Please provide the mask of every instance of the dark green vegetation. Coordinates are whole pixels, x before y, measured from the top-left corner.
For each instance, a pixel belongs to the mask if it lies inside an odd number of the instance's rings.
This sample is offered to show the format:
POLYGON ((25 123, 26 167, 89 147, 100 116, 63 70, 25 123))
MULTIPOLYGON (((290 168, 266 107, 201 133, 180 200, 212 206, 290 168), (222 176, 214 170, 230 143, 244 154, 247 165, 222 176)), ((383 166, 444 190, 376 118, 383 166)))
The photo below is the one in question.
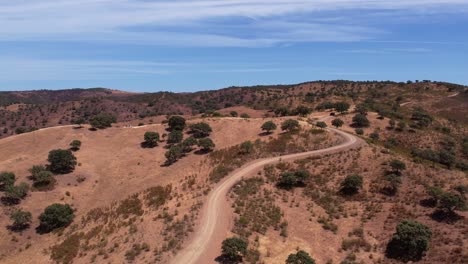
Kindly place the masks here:
POLYGON ((298 252, 294 254, 290 254, 287 259, 285 263, 288 264, 315 264, 315 262, 313 258, 306 252, 302 250, 299 250, 298 252))
POLYGON ((81 145, 82 144, 80 140, 74 140, 70 143, 70 147, 72 148, 69 148, 73 151, 78 151, 80 149, 81 145))
POLYGON ((426 226, 418 222, 410 220, 404 220, 396 226, 396 231, 388 244, 387 249, 387 256, 391 258, 395 258, 400 259, 404 261, 417 261, 421 259, 425 251, 427 251, 429 247, 429 243, 432 236, 431 230, 426 226))
POLYGON ((48 162, 49 162, 48 168, 51 172, 59 174, 64 174, 72 172, 77 164, 76 158, 70 150, 56 149, 58 150, 53 150, 49 152, 48 158, 48 162))
POLYGON ((117 121, 115 116, 108 114, 100 113, 102 114, 97 114, 97 115, 91 118, 90 118, 89 122, 93 129, 104 129, 112 126, 112 123, 114 123, 117 121))
POLYGON ((147 147, 152 148, 158 145, 159 139, 160 141, 160 137, 159 133, 150 131, 146 132, 145 131, 144 138, 144 144, 143 142, 144 147, 147 147))
POLYGON ((222 253, 224 257, 232 261, 238 262, 242 262, 242 258, 247 252, 247 247, 248 245, 246 241, 242 239, 234 237, 226 239, 222 242, 222 253))
POLYGON ((342 182, 340 191, 344 194, 348 195, 352 195, 358 193, 361 188, 362 188, 363 182, 362 176, 358 175, 354 174, 356 175, 351 175, 346 177, 342 182))
POLYGON ((28 228, 32 221, 32 215, 30 212, 21 210, 22 209, 17 209, 19 210, 16 210, 11 214, 10 219, 12 222, 11 226, 9 228, 14 231, 20 231, 25 229, 28 228))
POLYGON ((74 213, 72 208, 67 204, 53 204, 44 209, 43 213, 39 216, 40 224, 38 228, 38 232, 43 233, 51 232, 55 229, 68 226, 72 222, 74 217, 74 213))

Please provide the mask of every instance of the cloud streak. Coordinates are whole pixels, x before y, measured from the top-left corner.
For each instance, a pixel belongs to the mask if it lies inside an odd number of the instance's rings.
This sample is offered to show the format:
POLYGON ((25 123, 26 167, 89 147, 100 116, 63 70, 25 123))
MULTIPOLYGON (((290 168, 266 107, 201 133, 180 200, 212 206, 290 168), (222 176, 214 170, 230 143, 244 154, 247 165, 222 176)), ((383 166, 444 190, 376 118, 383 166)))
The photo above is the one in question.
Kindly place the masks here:
POLYGON ((369 14, 383 11, 398 11, 409 15, 420 12, 465 12, 468 5, 467 0, 448 0, 444 1, 428 0, 396 1, 354 0, 268 0, 191 0, 154 1, 132 0, 39 0, 34 1, 20 0, 0 0, 0 41, 55 41, 96 42, 171 46, 242 47, 256 47, 277 45, 285 43, 312 42, 335 42, 371 40, 387 32, 367 24, 357 24, 351 19, 344 17, 335 20, 336 12, 357 10, 369 14), (314 22, 312 18, 317 16, 322 17, 314 22))

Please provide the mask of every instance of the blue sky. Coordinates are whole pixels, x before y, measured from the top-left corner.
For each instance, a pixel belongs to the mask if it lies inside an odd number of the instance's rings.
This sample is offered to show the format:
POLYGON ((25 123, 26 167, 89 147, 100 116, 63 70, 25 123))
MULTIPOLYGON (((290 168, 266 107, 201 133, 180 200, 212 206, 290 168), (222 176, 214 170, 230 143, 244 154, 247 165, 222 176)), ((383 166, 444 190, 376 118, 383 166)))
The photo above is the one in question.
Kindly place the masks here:
POLYGON ((285 84, 316 80, 346 79, 353 80, 393 80, 398 81, 426 79, 468 84, 468 0, 358 0, 191 0, 14 0, 0 0, 0 90, 58 89, 80 87, 104 87, 133 91, 189 91, 213 89, 236 85, 285 84))

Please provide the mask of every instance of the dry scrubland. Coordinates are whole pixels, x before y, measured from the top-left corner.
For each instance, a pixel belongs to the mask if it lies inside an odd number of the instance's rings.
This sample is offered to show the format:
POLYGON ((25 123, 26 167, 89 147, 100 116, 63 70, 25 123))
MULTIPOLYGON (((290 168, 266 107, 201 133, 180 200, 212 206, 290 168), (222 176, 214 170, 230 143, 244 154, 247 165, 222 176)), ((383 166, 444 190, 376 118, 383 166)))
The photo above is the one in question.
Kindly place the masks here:
MULTIPOLYGON (((427 191, 432 187, 456 194, 466 203, 468 157, 467 110, 468 104, 466 87, 443 83, 429 82, 410 83, 337 81, 306 83, 297 85, 245 88, 236 87, 217 91, 178 95, 168 93, 146 94, 129 94, 101 89, 53 93, 53 98, 45 91, 8 95, 0 99, 8 101, 0 111, 1 125, 8 130, 0 141, 0 171, 12 171, 17 175, 16 183, 25 182, 31 184, 29 169, 34 165, 46 164, 49 151, 55 149, 67 149, 72 140, 81 140, 82 146, 75 154, 78 164, 72 173, 55 176, 56 183, 49 191, 34 189, 17 205, 1 205, 0 227, 0 262, 5 263, 155 263, 167 263, 192 238, 205 197, 215 185, 234 170, 255 159, 324 148, 338 144, 340 140, 316 123, 327 116, 326 125, 330 127, 334 118, 343 120, 342 130, 356 135, 368 142, 358 149, 266 167, 260 172, 244 179, 231 190, 228 198, 233 208, 224 213, 232 215, 230 232, 220 235, 240 237, 250 242, 243 263, 284 263, 290 254, 300 249, 309 253, 317 263, 396 263, 400 261, 385 257, 385 251, 398 223, 405 219, 413 219, 429 227, 432 233, 428 249, 418 263, 465 263, 468 258, 468 213, 460 208, 442 212, 427 191), (194 150, 170 166, 165 166, 165 141, 154 148, 141 147, 145 131, 152 131, 167 135, 164 112, 185 115, 189 124, 205 120, 213 129, 210 137, 216 145, 214 151, 207 153, 194 150), (107 129, 94 131, 74 126, 50 128, 13 136, 13 130, 22 124, 37 127, 71 123, 77 117, 85 116, 87 121, 91 115, 100 112, 114 112, 120 122, 107 129), (51 203, 68 203, 75 209, 75 217, 71 225, 47 234, 37 234, 35 229, 39 224, 38 216, 51 203), (32 212, 33 220, 30 228, 20 232, 9 231, 10 216, 16 207, 32 212), (279 128, 271 134, 261 133, 260 127, 265 121, 272 120, 278 125, 289 118, 300 120, 301 129, 281 134, 279 128), (363 186, 353 196, 340 191, 343 180, 349 175, 361 175, 363 186), (310 175, 286 188, 280 180, 287 171, 295 177, 310 175), (364 114, 370 123, 358 130, 353 118, 358 113, 364 114), (406 168, 397 173, 390 168, 390 162, 395 159, 405 162, 406 168), (346 102, 351 108, 340 115, 335 102, 346 102), (40 99, 26 104, 16 102, 18 95, 32 101, 38 94, 40 99), (43 124, 39 115, 49 119, 43 124)), ((221 245, 215 245, 214 252, 221 253, 221 245)))
MULTIPOLYGON (((212 154, 199 154, 191 153, 171 166, 164 166, 165 142, 154 148, 144 148, 140 147, 145 131, 154 131, 164 134, 166 125, 159 124, 131 127, 126 122, 104 130, 92 131, 86 128, 78 129, 74 126, 45 129, 0 140, 0 168, 16 173, 17 182, 31 183, 28 170, 32 165, 46 164, 49 150, 61 148, 66 149, 71 141, 77 139, 82 142, 81 149, 74 153, 78 162, 76 169, 69 174, 55 176, 56 182, 54 188, 48 191, 33 190, 18 206, 2 206, 1 226, 6 226, 10 223, 9 216, 17 207, 29 211, 34 215, 31 228, 19 233, 3 228, 0 233, 3 238, 0 242, 2 263, 47 263, 52 259, 62 262, 86 263, 106 261, 111 262, 131 261, 146 262, 158 261, 165 262, 180 248, 195 226, 198 212, 212 183, 225 176, 233 168, 233 161, 239 165, 256 158, 270 156, 274 152, 288 153, 320 148, 335 144, 335 140, 320 131, 319 135, 312 135, 307 127, 293 135, 273 133, 269 135, 261 135, 260 127, 264 122, 273 119, 207 118, 205 122, 209 123, 213 129, 211 136, 217 147, 212 154), (51 203, 68 203, 76 210, 74 222, 66 229, 39 236, 33 229, 39 225, 37 217, 51 203), (254 152, 238 155, 238 144, 249 140, 255 144, 254 152), (213 169, 225 166, 221 172, 213 169)), ((286 118, 275 118, 277 125, 286 118)), ((194 118, 188 124, 200 121, 194 118)), ((256 111, 250 111, 254 117, 256 111)))

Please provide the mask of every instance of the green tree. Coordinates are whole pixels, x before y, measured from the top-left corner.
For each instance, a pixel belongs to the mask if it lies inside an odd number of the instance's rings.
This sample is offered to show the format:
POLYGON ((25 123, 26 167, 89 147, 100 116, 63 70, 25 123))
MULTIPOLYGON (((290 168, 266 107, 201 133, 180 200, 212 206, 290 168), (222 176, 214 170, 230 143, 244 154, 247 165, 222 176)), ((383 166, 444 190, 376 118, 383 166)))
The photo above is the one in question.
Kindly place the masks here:
POLYGON ((12 229, 16 231, 17 230, 24 230, 27 226, 28 228, 32 221, 32 215, 30 212, 21 210, 22 209, 18 209, 13 212, 10 216, 10 220, 12 221, 11 228, 12 229))
POLYGON ((222 242, 222 254, 227 258, 233 261, 241 261, 243 256, 247 253, 247 249, 248 245, 247 241, 244 240, 240 238, 234 237, 226 239, 222 242))
POLYGON ((249 116, 247 113, 243 113, 239 116, 242 118, 246 118, 244 119, 250 118, 250 114, 249 116))
POLYGON ((32 166, 29 170, 29 171, 31 174, 31 176, 33 180, 37 177, 40 172, 47 171, 46 167, 42 165, 36 165, 32 166))
POLYGON ((272 121, 268 121, 264 123, 261 127, 262 130, 269 134, 270 134, 272 130, 273 131, 277 129, 277 125, 272 121))
POLYGON ((230 114, 232 117, 237 117, 238 115, 239 114, 235 111, 231 111, 230 114))
POLYGON ((376 131, 372 133, 368 136, 373 140, 375 141, 379 140, 380 136, 378 132, 376 131))
POLYGON ((344 123, 344 121, 338 118, 335 119, 331 121, 333 122, 331 122, 333 126, 335 126, 337 128, 341 127, 344 123))
POLYGON ((198 143, 196 139, 192 137, 188 137, 182 142, 182 146, 183 152, 187 153, 193 150, 193 146, 197 145, 197 143, 198 143))
POLYGON ((82 144, 80 140, 73 140, 70 144, 71 150, 76 151, 80 149, 81 145, 82 144))
POLYGON ((12 185, 6 186, 4 195, 5 193, 4 199, 10 204, 18 204, 20 200, 25 198, 27 196, 29 189, 29 185, 23 182, 16 186, 12 185))
POLYGON ((318 121, 317 123, 316 121, 316 126, 322 129, 326 128, 327 126, 327 124, 326 123, 322 121, 318 121))
POLYGON ((95 129, 104 129, 112 126, 113 125, 111 124, 116 122, 116 117, 110 114, 100 113, 102 114, 98 114, 90 119, 90 125, 95 129))
POLYGON ((82 118, 80 118, 73 120, 72 123, 73 124, 79 125, 77 126, 80 128, 84 127, 82 126, 85 122, 86 121, 82 118))
POLYGON ((168 136, 167 142, 170 144, 180 143, 183 139, 183 135, 182 131, 178 130, 172 130, 168 135, 168 136))
POLYGON ((193 137, 198 138, 202 138, 207 137, 211 134, 212 130, 211 126, 208 124, 204 122, 201 122, 197 123, 190 125, 190 133, 193 134, 193 137))
POLYGON ((431 230, 426 226, 416 221, 408 220, 404 220, 397 225, 396 230, 387 246, 386 254, 390 258, 400 259, 404 261, 417 261, 421 259, 425 251, 427 251, 429 247, 429 242, 432 236, 431 230))
POLYGON ((166 160, 166 164, 169 165, 175 162, 182 157, 183 154, 183 150, 181 146, 179 145, 174 145, 169 148, 169 149, 165 154, 166 160))
POLYGON ((294 254, 290 254, 287 259, 285 263, 288 264, 315 264, 315 260, 306 252, 302 250, 299 250, 298 252, 294 254))
POLYGON ((184 129, 186 125, 186 119, 180 116, 171 116, 168 121, 168 125, 170 130, 172 131, 174 130, 178 130, 180 131, 184 129))
POLYGON ((203 138, 198 140, 198 146, 202 148, 200 149, 204 152, 207 152, 212 150, 215 146, 214 142, 209 138, 203 138))
POLYGON ((455 164, 456 160, 455 156, 451 153, 450 152, 445 150, 441 150, 439 153, 439 163, 448 166, 446 167, 450 169, 455 164))
POLYGON ((246 141, 240 144, 240 153, 243 154, 248 154, 252 152, 254 147, 253 143, 250 141, 246 141))
POLYGON ((458 210, 465 210, 466 208, 466 200, 460 195, 455 193, 449 192, 443 192, 440 197, 439 208, 447 210, 449 212, 453 213, 453 211, 458 210))
POLYGON ((37 174, 34 178, 34 184, 32 184, 36 187, 40 186, 44 186, 48 185, 54 180, 53 178, 53 174, 49 171, 48 171, 45 170, 38 173, 37 174))
POLYGON ((293 119, 288 119, 283 122, 282 121, 281 128, 284 132, 285 131, 291 132, 299 128, 300 126, 298 121, 293 119))
POLYGON ((356 128, 358 129, 355 129, 355 133, 358 135, 363 135, 364 134, 364 130, 360 128, 356 128))
POLYGON ((298 106, 295 110, 295 112, 299 115, 304 117, 305 116, 310 115, 308 114, 312 113, 312 109, 308 107, 304 106, 300 105, 302 106, 298 106))
POLYGON ((355 174, 353 175, 348 176, 342 181, 341 185, 341 189, 340 191, 345 194, 350 195, 358 193, 361 188, 362 190, 363 180, 362 176, 355 174))
POLYGON ((400 175, 402 171, 406 169, 406 164, 402 161, 396 159, 392 159, 389 164, 392 170, 392 172, 398 175, 400 175))
POLYGON ((50 171, 51 171, 58 174, 64 174, 69 173, 73 171, 77 163, 76 158, 70 150, 68 150, 56 149, 49 152, 48 159, 49 163, 50 163, 48 167, 50 171))
POLYGON ((336 102, 334 105, 335 110, 341 113, 347 112, 349 110, 350 106, 350 104, 346 102, 336 102))
POLYGON ((368 127, 370 126, 370 122, 365 115, 359 114, 357 114, 353 117, 352 122, 353 120, 353 125, 360 128, 364 127, 368 127))
POLYGON ((389 122, 389 127, 390 129, 394 129, 396 124, 395 120, 394 119, 390 119, 389 122))
POLYGON ((160 136, 159 133, 151 131, 146 131, 144 135, 144 142, 147 147, 154 147, 158 145, 158 141, 160 140, 160 136))
POLYGON ((74 214, 73 210, 71 206, 67 204, 61 204, 55 203, 45 208, 44 212, 39 216, 40 224, 39 228, 40 232, 49 232, 55 229, 68 226, 72 222, 74 218, 74 214))
POLYGON ((11 186, 15 183, 16 179, 15 174, 11 172, 7 172, 5 171, 0 173, 0 190, 5 190, 6 187, 11 186))
POLYGON ((294 188, 292 187, 304 186, 306 181, 310 178, 310 174, 308 171, 304 170, 299 170, 295 171, 288 171, 281 173, 281 174, 277 183, 278 186, 282 188, 289 189, 294 188))
POLYGON ((400 131, 404 131, 404 130, 406 127, 406 122, 403 121, 399 121, 397 125, 397 130, 400 131))

